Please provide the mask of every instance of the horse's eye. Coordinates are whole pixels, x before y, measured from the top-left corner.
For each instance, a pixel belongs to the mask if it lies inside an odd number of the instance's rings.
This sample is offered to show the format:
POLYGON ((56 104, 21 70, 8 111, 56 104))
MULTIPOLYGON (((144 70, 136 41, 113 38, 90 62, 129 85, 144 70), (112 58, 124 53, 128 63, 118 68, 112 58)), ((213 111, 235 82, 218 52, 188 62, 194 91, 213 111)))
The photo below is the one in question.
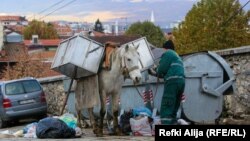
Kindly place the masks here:
POLYGON ((127 61, 131 61, 130 57, 129 59, 128 57, 127 61))

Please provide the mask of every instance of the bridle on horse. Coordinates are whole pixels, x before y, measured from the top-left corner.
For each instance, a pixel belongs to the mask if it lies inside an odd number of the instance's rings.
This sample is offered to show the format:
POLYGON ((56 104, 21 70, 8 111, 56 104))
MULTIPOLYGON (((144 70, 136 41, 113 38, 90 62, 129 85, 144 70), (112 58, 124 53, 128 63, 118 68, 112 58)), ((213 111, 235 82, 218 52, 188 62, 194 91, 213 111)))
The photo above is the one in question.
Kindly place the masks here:
POLYGON ((129 76, 130 78, 129 73, 135 70, 140 69, 138 65, 136 65, 130 68, 127 67, 127 64, 125 60, 125 57, 122 57, 121 67, 121 71, 125 78, 129 78, 129 76))

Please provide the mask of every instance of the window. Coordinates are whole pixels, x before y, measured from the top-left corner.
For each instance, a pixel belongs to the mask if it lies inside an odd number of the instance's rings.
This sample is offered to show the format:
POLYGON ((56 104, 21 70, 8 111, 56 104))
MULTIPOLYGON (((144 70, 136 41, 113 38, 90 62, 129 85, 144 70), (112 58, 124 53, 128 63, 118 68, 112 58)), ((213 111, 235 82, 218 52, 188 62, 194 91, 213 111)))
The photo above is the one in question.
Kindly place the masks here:
POLYGON ((24 89, 21 83, 19 82, 13 82, 15 83, 10 83, 6 85, 6 94, 8 95, 12 95, 24 93, 24 89))
POLYGON ((36 91, 40 91, 41 89, 41 88, 37 81, 33 80, 29 80, 31 81, 24 81, 22 82, 26 93, 35 92, 36 91))
POLYGON ((26 81, 23 81, 15 82, 7 84, 6 85, 5 89, 6 88, 5 92, 6 90, 6 95, 13 95, 20 94, 29 93, 37 91, 40 91, 41 89, 41 88, 38 82, 34 80, 30 80, 26 81))

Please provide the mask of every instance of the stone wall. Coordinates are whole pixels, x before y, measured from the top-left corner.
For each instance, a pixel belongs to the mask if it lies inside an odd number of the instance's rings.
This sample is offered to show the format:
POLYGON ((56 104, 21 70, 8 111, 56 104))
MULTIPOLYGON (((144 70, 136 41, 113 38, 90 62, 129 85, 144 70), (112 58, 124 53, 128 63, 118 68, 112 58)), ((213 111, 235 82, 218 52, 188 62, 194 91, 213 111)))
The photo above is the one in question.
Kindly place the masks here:
POLYGON ((45 93, 48 106, 48 114, 55 115, 60 115, 60 112, 63 105, 63 103, 66 97, 63 84, 63 80, 65 79, 65 76, 56 76, 58 77, 53 77, 43 78, 38 80, 41 84, 43 88, 45 93))
POLYGON ((243 117, 250 114, 250 46, 247 46, 243 47, 218 51, 216 52, 224 58, 233 70, 236 77, 236 91, 234 95, 226 96, 225 97, 225 105, 226 111, 229 116, 238 117, 243 117))

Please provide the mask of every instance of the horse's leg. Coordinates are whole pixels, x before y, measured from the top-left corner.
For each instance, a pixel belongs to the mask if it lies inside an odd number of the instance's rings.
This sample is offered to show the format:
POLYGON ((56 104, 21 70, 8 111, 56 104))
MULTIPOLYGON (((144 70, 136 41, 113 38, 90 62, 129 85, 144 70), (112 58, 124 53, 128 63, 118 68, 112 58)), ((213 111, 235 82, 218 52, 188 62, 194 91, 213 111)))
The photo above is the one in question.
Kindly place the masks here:
POLYGON ((113 93, 112 96, 112 105, 113 119, 114 133, 114 134, 121 135, 122 135, 122 133, 119 127, 118 120, 119 105, 119 93, 113 93))
POLYGON ((106 93, 103 91, 100 95, 101 108, 100 111, 100 118, 99 123, 100 121, 99 126, 99 128, 97 136, 103 136, 103 122, 105 114, 106 110, 105 112, 106 107, 105 103, 106 105, 106 93))
POLYGON ((80 105, 79 107, 77 103, 79 102, 76 102, 75 106, 77 117, 77 126, 81 128, 82 128, 81 121, 81 110, 80 105))
POLYGON ((93 111, 93 106, 92 108, 88 108, 89 117, 91 125, 92 125, 94 134, 97 134, 98 130, 98 127, 96 123, 93 111))
POLYGON ((81 121, 81 110, 82 106, 81 101, 82 103, 81 94, 78 89, 78 92, 76 89, 75 94, 75 108, 77 116, 77 126, 81 128, 82 128, 81 121))

